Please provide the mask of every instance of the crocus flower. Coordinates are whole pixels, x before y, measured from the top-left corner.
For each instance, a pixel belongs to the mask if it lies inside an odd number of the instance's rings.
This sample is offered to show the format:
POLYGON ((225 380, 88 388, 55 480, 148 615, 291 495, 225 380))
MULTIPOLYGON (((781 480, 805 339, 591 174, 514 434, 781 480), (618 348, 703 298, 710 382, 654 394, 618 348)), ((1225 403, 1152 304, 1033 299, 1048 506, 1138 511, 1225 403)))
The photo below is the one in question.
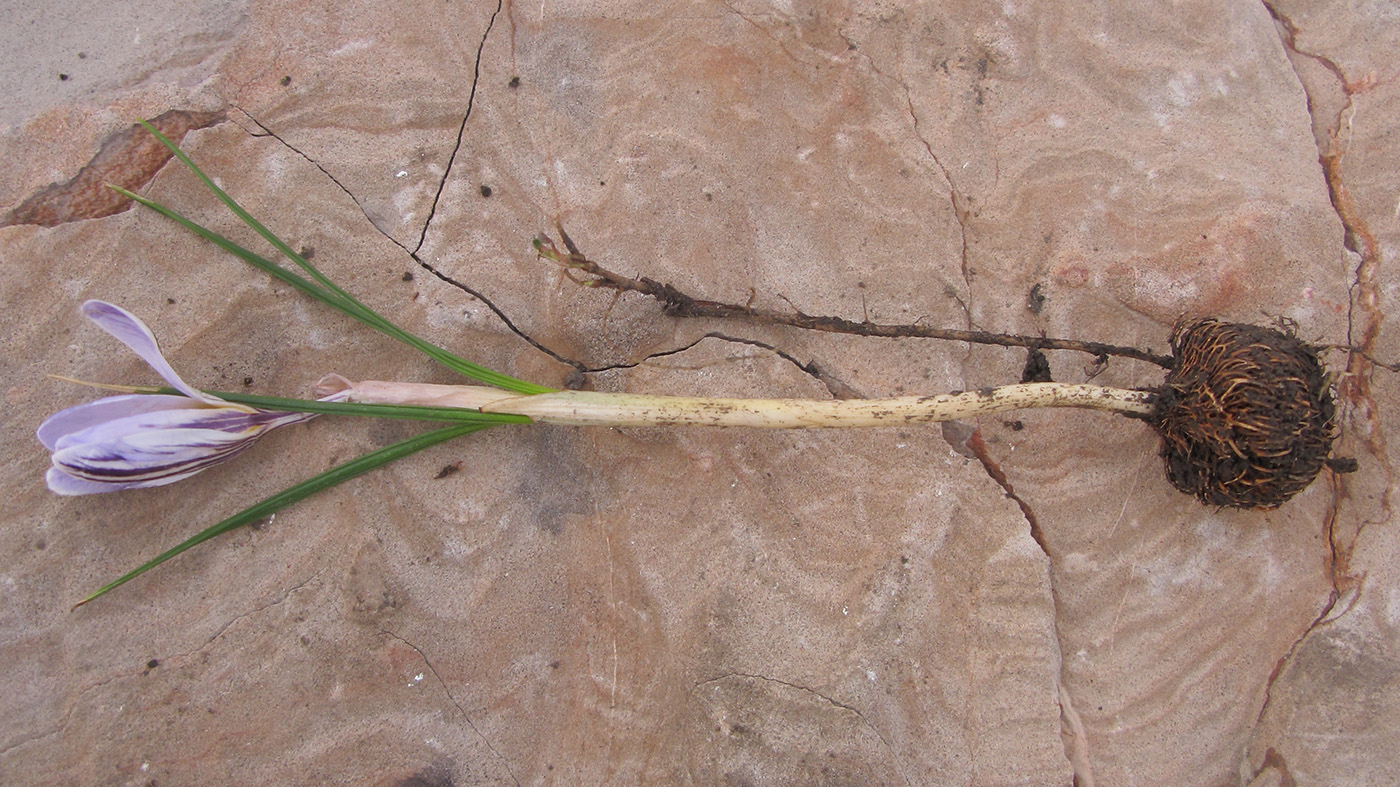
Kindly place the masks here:
POLYGON ((79 495, 167 485, 235 457, 270 429, 309 420, 313 414, 262 410, 229 402, 196 389, 184 382, 161 354, 154 335, 141 320, 120 307, 92 299, 83 304, 82 313, 135 352, 171 386, 185 395, 133 394, 114 396, 68 408, 48 418, 37 430, 38 440, 52 452, 52 466, 45 477, 49 489, 61 495, 79 495))

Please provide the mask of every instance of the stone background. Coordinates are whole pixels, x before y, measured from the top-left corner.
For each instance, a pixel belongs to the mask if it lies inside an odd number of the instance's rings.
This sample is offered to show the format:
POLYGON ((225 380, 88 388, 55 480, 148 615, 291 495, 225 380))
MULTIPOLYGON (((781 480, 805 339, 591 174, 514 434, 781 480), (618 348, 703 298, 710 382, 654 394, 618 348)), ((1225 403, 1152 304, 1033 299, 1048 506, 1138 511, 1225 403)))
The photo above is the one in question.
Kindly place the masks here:
MULTIPOLYGON (((1277 512, 1211 511, 1169 487, 1146 426, 1080 411, 1030 412, 951 427, 816 433, 503 427, 427 451, 190 552, 92 605, 68 609, 89 590, 259 497, 423 427, 326 419, 275 434, 239 460, 173 487, 74 500, 48 494, 34 428, 48 413, 96 395, 44 375, 149 383, 154 375, 76 313, 84 298, 115 300, 151 323, 176 367, 196 384, 304 396, 320 375, 453 382, 450 373, 247 269, 148 210, 112 213, 99 182, 116 179, 252 245, 253 239, 179 165, 162 165, 130 124, 165 113, 188 153, 275 231, 399 324, 480 362, 554 386, 581 375, 596 390, 823 397, 828 387, 768 348, 704 335, 712 331, 773 346, 868 396, 966 389, 1016 380, 1024 354, 929 341, 864 339, 664 316, 652 301, 580 288, 530 251, 529 239, 561 222, 592 258, 709 297, 818 314, 1095 339, 1165 350, 1170 325, 1182 312, 1257 322, 1292 319, 1306 340, 1354 346, 1394 364, 1400 198, 1400 12, 1384 1, 1199 0, 1170 4, 727 2, 148 2, 140 11, 71 0, 6 5, 0 122, 0 324, 5 402, 0 477, 0 781, 43 784, 354 783, 384 784, 687 783, 1366 785, 1400 783, 1400 536, 1394 528, 1397 376, 1356 353, 1332 350, 1353 476, 1328 474, 1277 512)), ((1116 359, 1095 379, 1124 386, 1158 384, 1160 369, 1116 359)), ((1057 380, 1085 380, 1092 358, 1052 352, 1057 380)))

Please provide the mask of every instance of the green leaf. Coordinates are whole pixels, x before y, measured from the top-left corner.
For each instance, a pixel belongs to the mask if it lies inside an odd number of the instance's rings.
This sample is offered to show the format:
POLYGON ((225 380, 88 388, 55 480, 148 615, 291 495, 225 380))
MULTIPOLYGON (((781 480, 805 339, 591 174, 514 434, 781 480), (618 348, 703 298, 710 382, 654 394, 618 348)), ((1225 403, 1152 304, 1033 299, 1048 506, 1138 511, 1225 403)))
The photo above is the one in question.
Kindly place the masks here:
POLYGON ((431 431, 375 451, 338 466, 269 497, 208 528, 111 582, 104 585, 75 604, 74 608, 84 605, 179 554, 195 546, 239 527, 253 523, 318 492, 342 483, 383 465, 451 439, 496 425, 492 423, 467 423, 431 431))
POLYGON ((302 292, 364 322, 364 316, 353 312, 352 306, 304 278, 249 250, 223 236, 192 221, 168 207, 119 186, 107 184, 110 189, 177 222, 190 231, 236 255, 267 273, 293 286, 302 292))
MULTIPOLYGON (((377 313, 356 301, 349 301, 286 269, 227 238, 192 221, 166 206, 117 186, 108 184, 110 188, 182 225, 187 229, 306 294, 377 330, 412 346, 445 366, 473 379, 517 392, 523 392, 518 384, 512 387, 510 381, 521 382, 468 361, 399 328, 377 313)), ((542 386, 534 386, 545 391, 550 391, 542 386)))
POLYGON ((459 373, 484 383, 522 394, 546 393, 555 390, 489 369, 462 358, 401 329, 338 286, 304 258, 259 222, 216 184, 175 144, 146 121, 138 121, 183 163, 221 201, 242 221, 259 234, 311 277, 315 284, 281 267, 154 202, 120 189, 121 193, 178 221, 185 227, 214 242, 249 262, 369 326, 412 346, 459 373), (307 288, 318 285, 322 294, 317 295, 307 288))

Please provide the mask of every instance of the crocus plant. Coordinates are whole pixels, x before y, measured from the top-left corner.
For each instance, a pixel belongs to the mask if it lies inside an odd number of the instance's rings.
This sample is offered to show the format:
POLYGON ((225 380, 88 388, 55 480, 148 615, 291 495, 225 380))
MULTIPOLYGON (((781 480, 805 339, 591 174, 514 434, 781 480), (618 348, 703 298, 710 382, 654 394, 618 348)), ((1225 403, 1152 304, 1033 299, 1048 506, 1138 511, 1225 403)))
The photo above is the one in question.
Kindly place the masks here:
MULTIPOLYGON (((723 399, 554 390, 482 367, 397 327, 339 287, 245 211, 168 139, 144 123, 235 215, 269 242, 302 273, 283 267, 143 196, 115 189, 306 294, 414 348, 481 385, 439 385, 351 380, 330 374, 318 384, 319 400, 291 399, 199 390, 183 381, 164 358, 150 329, 128 311, 98 300, 83 304, 83 313, 138 354, 169 384, 169 388, 125 387, 126 393, 63 410, 40 425, 37 437, 54 456, 46 482, 57 494, 76 495, 171 484, 240 454, 267 431, 325 414, 369 416, 444 422, 449 424, 352 460, 265 499, 208 528, 100 588, 79 602, 84 604, 199 543, 265 517, 312 494, 430 446, 479 430, 505 424, 545 423, 616 426, 685 425, 796 428, 897 426, 950 420, 1032 407, 1071 407, 1099 409, 1149 421, 1163 437, 1168 477, 1177 487, 1212 504, 1271 509, 1307 485, 1320 470, 1334 434, 1330 388, 1310 348, 1283 334, 1207 320, 1180 326, 1172 339, 1180 361, 1159 390, 1123 390, 1091 385, 1036 382, 952 394, 859 400, 723 399), (1262 360, 1289 368, 1266 383, 1246 378, 1262 360), (1285 350, 1270 355, 1259 348, 1281 340, 1285 350)), ((569 258, 543 239, 535 242, 541 255, 567 265, 588 262, 569 258)))

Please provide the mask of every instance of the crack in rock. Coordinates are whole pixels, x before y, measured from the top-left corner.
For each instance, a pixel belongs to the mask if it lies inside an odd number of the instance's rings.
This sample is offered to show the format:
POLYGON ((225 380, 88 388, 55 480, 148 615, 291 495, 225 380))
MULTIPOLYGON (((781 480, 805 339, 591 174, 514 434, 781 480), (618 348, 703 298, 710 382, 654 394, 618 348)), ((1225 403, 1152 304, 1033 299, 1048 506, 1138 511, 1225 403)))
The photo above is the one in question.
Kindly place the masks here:
POLYGON ((324 568, 301 582, 284 590, 273 599, 262 605, 239 614, 231 619, 222 626, 200 646, 192 650, 177 654, 173 658, 178 659, 202 652, 219 639, 232 627, 241 621, 251 616, 260 614, 287 601, 295 593, 299 591, 320 577, 324 568))
POLYGON ((735 7, 734 3, 727 0, 720 0, 721 4, 733 14, 756 29, 765 37, 770 40, 787 59, 798 66, 803 66, 807 65, 790 50, 785 43, 781 40, 769 29, 757 21, 752 15, 746 14, 735 7))
POLYGON ((1391 490, 1394 486, 1395 473, 1386 460, 1388 455, 1385 434, 1378 419, 1378 408, 1370 390, 1374 364, 1370 359, 1386 316, 1380 307, 1381 289, 1379 278, 1381 259, 1380 245, 1347 187, 1342 167, 1350 146, 1343 143, 1344 118, 1351 115, 1345 124, 1349 129, 1356 112, 1355 97, 1376 85, 1374 74, 1353 81, 1336 62, 1323 55, 1302 50, 1297 47, 1298 26, 1269 0, 1263 0, 1263 4, 1277 24, 1281 41, 1307 98, 1309 115, 1318 125, 1319 92, 1325 88, 1306 78, 1293 59, 1300 58, 1320 65, 1333 77, 1344 101, 1336 115, 1321 119, 1326 138, 1318 138, 1319 161, 1331 203, 1344 229, 1344 246, 1359 257, 1350 286, 1352 297, 1348 312, 1347 344, 1351 346, 1345 373, 1337 388, 1350 405, 1351 415, 1360 414, 1369 427, 1359 437, 1385 473, 1387 482, 1379 504, 1388 522, 1391 517, 1391 490), (1358 308, 1361 313, 1360 340, 1356 323, 1358 308))
POLYGON ((1296 653, 1315 631, 1334 622, 1349 613, 1359 600, 1361 595, 1359 586, 1347 591, 1345 595, 1345 605, 1338 611, 1337 606, 1344 598, 1334 587, 1324 607, 1315 618, 1293 642, 1283 656, 1278 659, 1267 680, 1264 697, 1255 721, 1255 727, 1262 723, 1271 705, 1273 688, 1293 659, 1296 653))
POLYGON ((485 44, 504 5, 499 1, 478 44, 467 106, 457 132, 456 139, 416 245, 411 249, 391 235, 365 209, 361 200, 321 163, 295 146, 247 110, 235 106, 258 130, 248 130, 249 136, 273 139, 314 166, 352 201, 377 232, 404 251, 419 267, 441 281, 463 292, 485 305, 513 334, 553 360, 574 370, 570 377, 571 387, 584 375, 620 369, 633 368, 655 358, 681 353, 709 338, 754 346, 769 350, 822 383, 834 398, 862 398, 861 394, 835 376, 814 360, 803 363, 786 351, 765 342, 711 332, 682 347, 652 353, 636 362, 621 362, 591 367, 579 360, 566 356, 537 340, 522 328, 501 308, 480 290, 443 272, 420 255, 454 164, 463 144, 466 126, 472 114, 485 44))
POLYGON ((494 302, 478 290, 445 274, 422 258, 419 253, 425 243, 443 193, 462 145, 466 127, 473 110, 485 45, 503 5, 503 0, 498 1, 478 44, 466 109, 458 129, 455 143, 435 192, 428 216, 423 225, 417 243, 412 249, 394 237, 367 211, 359 198, 319 162, 290 143, 275 131, 245 110, 237 107, 262 133, 248 132, 253 137, 263 136, 272 138, 314 166, 352 200, 372 227, 384 237, 402 250, 421 268, 440 280, 462 291, 482 303, 499 318, 510 331, 536 349, 555 360, 580 372, 586 371, 586 366, 549 348, 526 333, 494 302))
MULTIPOLYGON (((384 229, 376 219, 366 211, 361 200, 319 162, 288 142, 283 137, 245 110, 238 108, 261 132, 247 132, 254 137, 265 137, 273 139, 314 166, 352 200, 372 227, 381 235, 399 248, 423 270, 479 301, 495 314, 510 331, 536 349, 562 364, 572 367, 579 372, 588 372, 586 365, 576 360, 568 358, 539 342, 519 327, 507 314, 482 292, 442 272, 421 257, 416 249, 410 249, 384 229)), ((426 223, 418 244, 420 249, 427 232, 426 223)), ((446 181, 445 176, 439 187, 439 195, 446 181)), ((434 211, 438 201, 435 196, 434 211)))
POLYGON ((966 452, 979 461, 987 475, 1002 488, 1007 498, 1015 502, 1029 525, 1030 536, 1047 559, 1047 578, 1050 591, 1057 650, 1055 657, 1060 666, 1056 677, 1061 715, 1062 736, 1066 757, 1074 771, 1076 787, 1092 787, 1095 783, 1089 753, 1090 749, 1087 731, 1073 705, 1072 697, 1065 679, 1063 655, 1065 650, 1064 635, 1061 630, 1060 604, 1058 587, 1055 577, 1055 560, 1034 510, 1026 500, 1017 494, 1005 471, 991 454, 979 427, 974 427, 963 441, 966 452))
POLYGON ((620 362, 591 367, 579 360, 567 357, 540 342, 518 326, 505 311, 479 290, 443 272, 387 233, 365 210, 361 201, 322 164, 292 144, 249 112, 235 106, 259 131, 247 131, 252 137, 273 139, 314 166, 349 198, 378 232, 401 249, 421 268, 443 282, 465 293, 483 304, 515 335, 539 351, 560 363, 575 369, 570 380, 576 380, 579 376, 621 369, 634 368, 653 359, 681 353, 710 338, 762 348, 774 353, 822 383, 834 398, 863 398, 861 394, 839 379, 814 360, 804 363, 779 347, 759 340, 735 337, 715 332, 710 332, 684 346, 652 353, 635 362, 620 362))
POLYGON ((502 9, 504 0, 498 0, 479 42, 474 62, 472 80, 465 111, 457 133, 457 137, 430 207, 429 214, 425 220, 417 243, 411 253, 415 259, 425 242, 441 198, 462 145, 467 123, 471 116, 480 76, 481 63, 485 46, 496 20, 502 9))
POLYGON ((1058 695, 1061 711, 1061 735, 1067 757, 1074 773, 1074 787, 1096 787, 1089 755, 1088 734, 1080 716, 1074 707, 1070 693, 1062 680, 1058 687, 1058 695))
POLYGON ((475 288, 444 273, 418 255, 417 251, 409 251, 409 255, 420 267, 441 281, 454 287, 476 299, 492 311, 511 332, 534 348, 560 363, 571 367, 580 373, 588 372, 588 367, 581 362, 567 357, 538 341, 523 330, 499 307, 490 299, 475 288))
POLYGON ((905 96, 915 135, 919 140, 949 186, 949 200, 960 231, 960 271, 968 292, 967 302, 957 299, 966 314, 969 328, 973 327, 970 305, 972 298, 972 275, 969 265, 968 222, 973 213, 965 205, 967 197, 961 196, 949 170, 934 151, 931 144, 919 129, 921 122, 912 102, 912 95, 908 87, 902 81, 898 83, 905 89, 905 96))
MULTIPOLYGON (((914 136, 922 146, 948 186, 950 205, 960 229, 960 271, 965 285, 968 289, 968 297, 966 301, 948 285, 946 294, 955 300, 963 311, 969 328, 973 328, 973 319, 970 305, 972 285, 968 258, 969 250, 969 233, 968 222, 973 216, 972 210, 966 207, 966 196, 960 196, 950 171, 934 150, 932 144, 921 131, 922 123, 913 103, 913 92, 907 83, 901 78, 885 73, 870 55, 859 49, 854 41, 843 32, 838 31, 838 35, 846 42, 851 51, 855 51, 870 67, 877 76, 897 86, 905 99, 906 107, 914 136)), ((999 162, 997 168, 999 174, 999 162)))
POLYGON ((442 688, 444 693, 460 714, 474 734, 478 737, 492 754, 502 762, 513 783, 519 786, 520 782, 515 775, 509 760, 494 747, 490 741, 480 730, 467 712, 456 698, 449 687, 425 652, 418 646, 404 637, 390 630, 379 628, 380 633, 401 643, 413 650, 422 660, 427 669, 442 688))
POLYGON ((804 363, 791 354, 776 346, 760 340, 733 336, 711 331, 680 347, 654 352, 634 362, 620 362, 580 370, 584 375, 609 371, 635 368, 652 360, 682 353, 691 349, 708 339, 716 339, 727 342, 757 347, 773 353, 823 384, 835 399, 852 399, 865 398, 862 394, 831 373, 814 359, 804 363))
POLYGON ((1332 487, 1332 498, 1325 525, 1329 550, 1327 565, 1327 570, 1330 586, 1327 600, 1313 621, 1296 637, 1287 650, 1277 661, 1266 681, 1264 695, 1255 722, 1256 727, 1262 723, 1271 705, 1273 688, 1301 646, 1320 627, 1347 613, 1360 597, 1362 579, 1350 586, 1354 594, 1340 613, 1334 616, 1332 613, 1343 594, 1342 582, 1343 578, 1336 538, 1336 524, 1340 515, 1341 496, 1339 487, 1340 483, 1334 475, 1332 487))
MULTIPOLYGON (((116 682, 148 673, 151 668, 143 664, 140 669, 123 670, 83 687, 66 706, 59 721, 51 728, 45 731, 39 731, 16 740, 0 749, 0 757, 7 756, 13 751, 43 739, 65 734, 76 708, 88 694, 116 682)), ((285 602, 294 594, 319 578, 322 572, 317 572, 301 582, 284 590, 273 599, 255 608, 240 613, 225 623, 197 647, 160 658, 161 665, 178 667, 180 661, 204 651, 238 622, 266 611, 285 602)))
MULTIPOLYGON (((1353 82, 1331 57, 1298 48, 1299 27, 1270 0, 1261 0, 1278 29, 1280 40, 1305 96, 1319 154, 1318 158, 1330 202, 1344 230, 1343 246, 1359 258, 1349 288, 1351 295, 1347 316, 1347 370, 1337 385, 1351 417, 1361 416, 1369 426, 1358 435, 1387 478, 1379 503, 1384 518, 1370 524, 1390 522, 1395 474, 1389 464, 1385 434, 1379 422, 1378 407, 1370 392, 1372 373, 1377 364, 1371 357, 1385 317, 1380 305, 1379 273, 1381 258, 1379 243, 1346 186, 1342 166, 1350 145, 1343 142, 1343 125, 1349 131, 1356 112, 1355 96, 1375 86, 1373 74, 1353 82), (1331 85, 1319 84, 1299 69, 1299 59, 1320 65, 1334 81, 1331 85), (1322 116, 1323 90, 1338 90, 1341 101, 1335 115, 1322 116), (1359 343, 1356 336, 1358 316, 1362 321, 1359 343)), ((1261 725, 1272 706, 1274 688, 1301 648, 1319 629, 1348 614, 1361 597, 1365 578, 1351 575, 1349 568, 1351 552, 1368 522, 1357 523, 1345 549, 1339 547, 1337 529, 1342 501, 1348 498, 1345 482, 1334 474, 1326 528, 1329 552, 1327 569, 1330 586, 1328 598, 1318 614, 1277 661, 1267 679, 1255 727, 1261 725)), ((1282 785, 1296 784, 1281 754, 1270 746, 1253 778, 1271 769, 1277 771, 1282 785)))
POLYGON ((250 112, 236 105, 232 107, 248 118, 260 131, 248 131, 249 135, 255 138, 270 137, 314 166, 334 184, 359 207, 361 211, 381 233, 387 235, 384 231, 365 210, 359 199, 328 170, 318 161, 290 143, 262 122, 250 112))

